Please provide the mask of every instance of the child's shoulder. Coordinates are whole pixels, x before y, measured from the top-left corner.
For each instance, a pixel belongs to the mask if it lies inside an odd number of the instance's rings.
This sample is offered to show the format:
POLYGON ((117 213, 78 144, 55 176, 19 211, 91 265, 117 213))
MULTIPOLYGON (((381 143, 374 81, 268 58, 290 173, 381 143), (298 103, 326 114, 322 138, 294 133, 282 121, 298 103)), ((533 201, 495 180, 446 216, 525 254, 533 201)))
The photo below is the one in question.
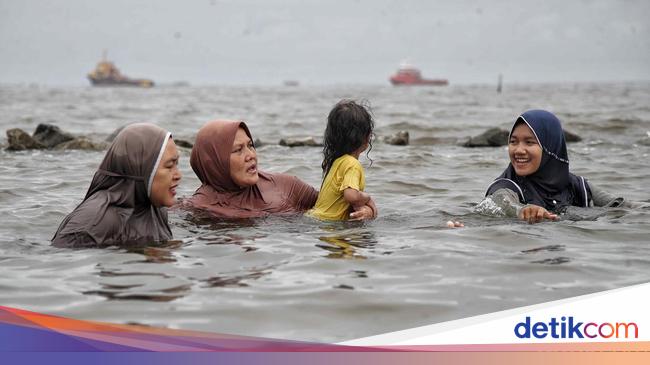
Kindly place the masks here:
POLYGON ((335 160, 334 164, 338 166, 343 167, 361 166, 359 160, 352 156, 348 154, 345 154, 335 160))

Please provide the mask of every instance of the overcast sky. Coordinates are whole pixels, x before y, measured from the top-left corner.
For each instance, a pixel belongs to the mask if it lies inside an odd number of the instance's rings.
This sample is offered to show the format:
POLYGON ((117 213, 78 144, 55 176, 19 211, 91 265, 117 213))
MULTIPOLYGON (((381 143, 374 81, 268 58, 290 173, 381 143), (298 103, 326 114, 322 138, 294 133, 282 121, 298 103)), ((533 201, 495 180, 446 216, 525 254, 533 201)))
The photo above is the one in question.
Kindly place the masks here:
POLYGON ((33 82, 58 85, 85 85, 85 75, 93 69, 105 49, 122 72, 133 77, 146 77, 162 82, 185 80, 193 84, 277 85, 290 78, 306 84, 359 83, 384 84, 403 58, 420 67, 425 77, 445 77, 452 83, 494 83, 499 73, 509 82, 650 80, 650 1, 644 0, 546 0, 492 1, 376 0, 261 0, 257 1, 239 0, 114 0, 102 1, 80 0, 0 0, 0 83, 33 82))

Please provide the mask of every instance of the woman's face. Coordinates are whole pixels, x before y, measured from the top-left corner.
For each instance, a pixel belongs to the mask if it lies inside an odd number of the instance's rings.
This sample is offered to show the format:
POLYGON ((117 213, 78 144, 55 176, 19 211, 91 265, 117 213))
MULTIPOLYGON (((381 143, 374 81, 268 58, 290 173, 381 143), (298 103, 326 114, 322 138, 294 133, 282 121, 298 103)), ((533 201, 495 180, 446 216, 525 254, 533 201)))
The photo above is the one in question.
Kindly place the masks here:
POLYGON ((172 138, 170 138, 167 145, 155 174, 151 189, 151 194, 150 199, 153 205, 159 207, 163 206, 170 207, 175 204, 176 187, 178 186, 182 176, 178 166, 179 156, 177 148, 172 138))
POLYGON ((514 168, 517 175, 522 176, 527 176, 533 174, 538 170, 541 163, 542 155, 542 149, 537 140, 532 130, 524 123, 519 123, 514 129, 511 135, 508 148, 511 163, 514 168))
POLYGON ((246 187, 254 185, 258 182, 259 176, 258 177, 256 151, 251 140, 243 129, 239 128, 235 136, 230 156, 230 174, 233 181, 240 187, 246 187))

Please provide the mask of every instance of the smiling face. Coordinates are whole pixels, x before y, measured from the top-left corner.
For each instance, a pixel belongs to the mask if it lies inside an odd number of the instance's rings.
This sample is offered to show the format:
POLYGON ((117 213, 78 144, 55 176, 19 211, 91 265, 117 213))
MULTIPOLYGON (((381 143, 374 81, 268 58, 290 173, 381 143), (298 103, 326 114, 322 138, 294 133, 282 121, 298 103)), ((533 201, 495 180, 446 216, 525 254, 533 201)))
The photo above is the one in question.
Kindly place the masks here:
POLYGON ((151 194, 150 199, 153 205, 159 207, 163 206, 170 207, 175 204, 176 189, 180 181, 182 176, 178 167, 179 156, 177 148, 171 137, 168 142, 155 174, 151 189, 151 194))
POLYGON ((236 133, 230 156, 230 174, 233 181, 236 184, 241 187, 248 187, 256 184, 259 178, 257 168, 257 162, 256 151, 253 143, 246 133, 243 128, 239 128, 236 133))
POLYGON ((539 168, 542 158, 542 149, 532 130, 524 123, 518 123, 515 127, 510 137, 508 149, 510 159, 517 175, 522 176, 527 176, 536 172, 539 168))

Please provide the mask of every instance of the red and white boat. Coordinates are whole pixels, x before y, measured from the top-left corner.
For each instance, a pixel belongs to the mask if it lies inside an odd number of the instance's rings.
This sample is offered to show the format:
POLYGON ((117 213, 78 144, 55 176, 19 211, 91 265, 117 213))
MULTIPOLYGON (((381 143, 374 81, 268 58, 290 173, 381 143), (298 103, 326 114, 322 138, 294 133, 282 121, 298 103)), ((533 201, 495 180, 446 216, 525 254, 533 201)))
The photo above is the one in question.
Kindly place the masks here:
POLYGON ((426 79, 422 78, 421 73, 419 69, 407 63, 404 62, 400 64, 400 67, 396 73, 390 77, 390 82, 394 85, 429 85, 444 86, 448 85, 448 79, 426 79))

